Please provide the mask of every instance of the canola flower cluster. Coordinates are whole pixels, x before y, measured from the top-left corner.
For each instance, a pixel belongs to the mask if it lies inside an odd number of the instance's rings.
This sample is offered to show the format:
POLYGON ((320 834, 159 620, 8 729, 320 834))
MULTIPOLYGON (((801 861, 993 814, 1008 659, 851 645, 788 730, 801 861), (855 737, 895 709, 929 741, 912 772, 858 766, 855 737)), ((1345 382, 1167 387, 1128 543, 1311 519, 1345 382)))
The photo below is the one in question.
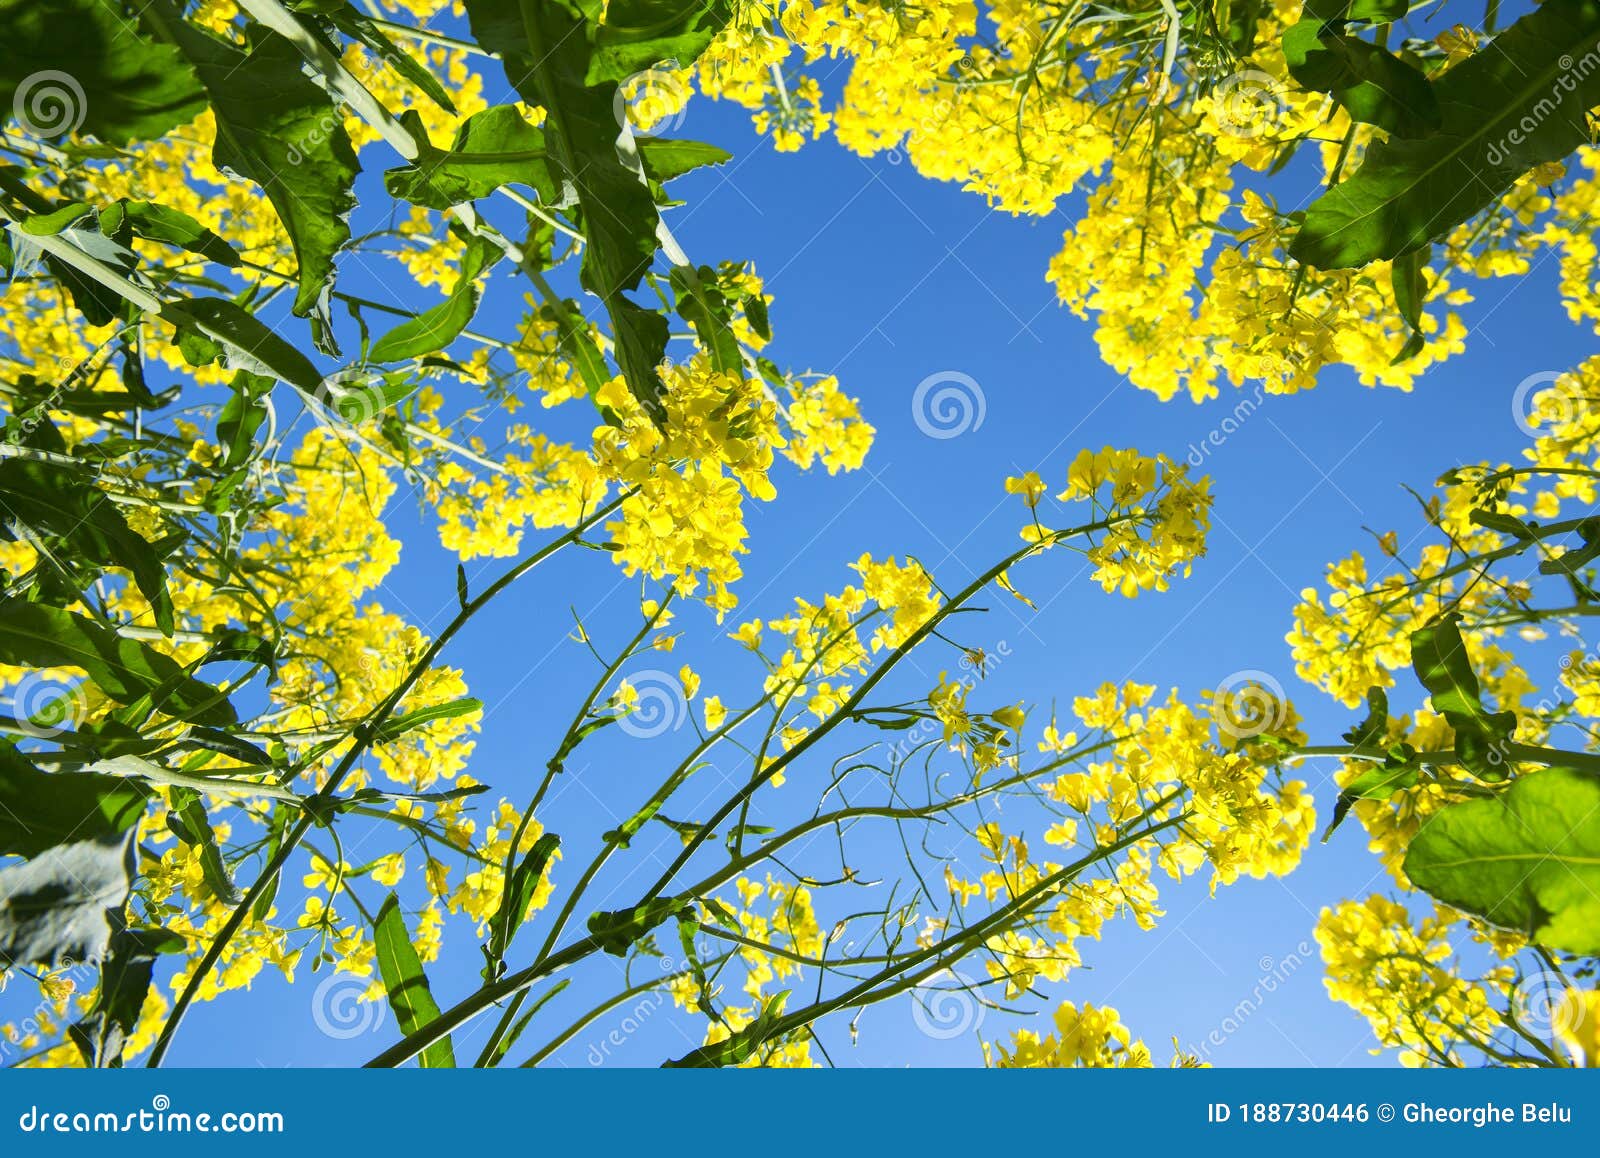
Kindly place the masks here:
MULTIPOLYGON (((1397 362, 1412 334, 1392 302, 1387 261, 1356 271, 1319 272, 1301 267, 1286 255, 1296 224, 1274 198, 1284 160, 1301 148, 1320 158, 1322 184, 1354 171, 1376 130, 1354 121, 1325 94, 1302 89, 1288 72, 1280 37, 1302 14, 1300 0, 1276 0, 1258 10, 1252 47, 1245 58, 1195 24, 1184 26, 1182 54, 1171 72, 1145 46, 1165 33, 1164 11, 1155 1, 1120 6, 1117 22, 1093 19, 1094 10, 1022 0, 948 0, 898 7, 853 0, 750 0, 693 66, 650 73, 634 113, 644 127, 680 113, 694 92, 743 105, 779 151, 794 151, 826 134, 862 156, 904 160, 929 179, 956 182, 1011 215, 1046 216, 1072 193, 1088 197, 1046 273, 1062 304, 1093 322, 1106 363, 1165 400, 1184 393, 1199 402, 1252 380, 1272 394, 1310 389, 1324 368, 1346 366, 1363 385, 1409 389, 1425 371, 1464 350, 1468 331, 1455 310, 1472 299, 1456 274, 1478 279, 1526 275, 1546 253, 1558 258, 1563 308, 1580 324, 1600 323, 1592 228, 1600 152, 1581 148, 1572 175, 1561 164, 1544 166, 1525 177, 1502 203, 1451 233, 1424 271, 1420 350, 1397 362), (836 60, 848 65, 837 98, 829 101, 818 78, 836 60)), ((1438 32, 1430 49, 1448 69, 1483 48, 1473 31, 1458 25, 1438 32)))

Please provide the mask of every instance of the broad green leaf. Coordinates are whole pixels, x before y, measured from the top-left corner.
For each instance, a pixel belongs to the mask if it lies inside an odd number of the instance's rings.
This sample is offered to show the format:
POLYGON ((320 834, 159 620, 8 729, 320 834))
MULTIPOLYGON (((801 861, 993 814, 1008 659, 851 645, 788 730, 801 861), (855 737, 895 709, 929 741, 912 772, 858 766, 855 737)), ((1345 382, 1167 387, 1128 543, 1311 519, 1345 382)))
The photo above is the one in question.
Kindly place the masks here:
POLYGON ((656 255, 658 212, 642 173, 626 164, 621 149, 630 142, 614 79, 601 79, 592 84, 585 78, 594 55, 590 38, 594 29, 575 0, 541 0, 537 4, 509 0, 465 0, 467 14, 478 43, 501 57, 509 78, 525 100, 546 109, 545 134, 551 173, 576 201, 575 215, 586 239, 580 270, 581 285, 602 300, 612 321, 617 360, 631 392, 657 417, 661 416, 659 365, 664 355, 668 329, 665 319, 629 300, 624 293, 637 287, 656 255))
POLYGON ((1501 796, 1448 804, 1424 824, 1412 841, 1403 868, 1412 883, 1447 904, 1523 934, 1545 947, 1589 956, 1600 954, 1600 777, 1566 768, 1553 767, 1518 777, 1501 796))
POLYGON ((113 921, 113 930, 92 1005, 84 1017, 69 1028, 69 1034, 89 1067, 121 1067, 124 1049, 137 1024, 153 980, 158 955, 182 953, 188 944, 180 934, 161 928, 127 928, 118 915, 113 921))
POLYGON ((161 312, 163 317, 231 350, 228 363, 234 368, 287 382, 307 393, 316 394, 323 384, 323 377, 303 353, 239 305, 227 299, 206 297, 166 305, 161 312))
MULTIPOLYGON (((528 123, 515 105, 497 105, 474 115, 460 125, 449 150, 427 148, 412 164, 386 172, 385 185, 392 195, 438 211, 487 196, 498 187, 520 185, 533 188, 547 204, 559 200, 558 190, 547 160, 544 130, 528 123)), ((420 119, 411 114, 406 118, 415 139, 425 140, 420 119)))
POLYGON ((609 0, 603 19, 594 32, 594 50, 585 75, 589 84, 624 80, 659 63, 670 62, 685 68, 695 60, 733 15, 734 0, 609 0))
POLYGON ((199 115, 205 109, 205 92, 176 48, 159 42, 145 22, 144 5, 113 0, 0 0, 0 117, 9 117, 25 132, 48 139, 82 131, 114 145, 155 138, 199 115))
POLYGON ((126 905, 134 870, 133 832, 55 845, 26 861, 0 868, 0 964, 55 966, 59 963, 98 960, 105 955, 113 923, 126 905))
POLYGON ((1503 750, 1516 725, 1515 712, 1490 713, 1482 704, 1479 684, 1459 630, 1459 616, 1453 613, 1413 633, 1410 638, 1413 667, 1417 677, 1430 694, 1433 709, 1443 715, 1455 733, 1455 748, 1463 764, 1483 779, 1500 779, 1505 775, 1503 750))
MULTIPOLYGON (((392 1009, 403 1032, 409 1034, 438 1019, 441 1012, 432 994, 419 957, 411 940, 396 896, 391 893, 382 906, 374 922, 374 943, 379 971, 392 1009)), ((455 1064, 450 1038, 444 1038, 422 1050, 419 1060, 423 1068, 453 1068, 455 1064)))
POLYGON ((174 660, 141 642, 120 635, 94 621, 64 610, 14 598, 0 601, 0 662, 25 667, 68 667, 82 669, 106 695, 124 705, 152 696, 156 708, 169 716, 222 728, 236 722, 235 712, 221 691, 187 674, 174 660))
POLYGON ((137 822, 146 807, 148 793, 139 782, 93 773, 47 773, 38 769, 8 741, 0 741, 0 854, 32 858, 57 845, 120 836, 137 822))
POLYGON ((315 315, 324 331, 328 324, 327 309, 335 278, 334 257, 351 240, 346 218, 357 202, 351 188, 360 168, 343 124, 343 116, 326 92, 305 76, 299 52, 284 38, 261 28, 248 52, 182 20, 171 24, 175 38, 209 92, 217 125, 214 163, 260 185, 282 221, 299 263, 299 285, 293 309, 297 316, 315 315))
POLYGON ((12 539, 14 525, 30 528, 42 538, 64 544, 71 554, 98 567, 120 567, 130 572, 140 592, 150 604, 159 630, 170 635, 174 627, 174 608, 167 586, 163 558, 156 546, 130 527, 114 501, 94 483, 86 467, 28 458, 0 459, 0 508, 5 525, 0 527, 0 539, 12 539))
POLYGON ((1587 110, 1600 103, 1600 68, 1574 69, 1574 61, 1592 60, 1600 47, 1600 0, 1547 0, 1478 52, 1431 83, 1441 112, 1441 128, 1423 138, 1373 143, 1357 172, 1315 200, 1289 250, 1294 258, 1318 269, 1354 268, 1414 251, 1438 239, 1502 196, 1522 174, 1539 164, 1559 160, 1590 139, 1587 110))
POLYGON ((1398 137, 1420 137, 1440 127, 1441 115, 1433 88, 1419 70, 1375 44, 1339 32, 1336 25, 1327 25, 1313 19, 1300 21, 1285 32, 1282 44, 1289 72, 1304 88, 1328 93, 1357 121, 1378 126, 1398 137))
POLYGON ((401 323, 374 342, 368 352, 370 362, 395 362, 419 357, 445 349, 456 339, 472 320, 481 296, 478 278, 492 267, 503 253, 492 244, 475 236, 468 240, 460 265, 459 276, 451 292, 445 301, 401 323))

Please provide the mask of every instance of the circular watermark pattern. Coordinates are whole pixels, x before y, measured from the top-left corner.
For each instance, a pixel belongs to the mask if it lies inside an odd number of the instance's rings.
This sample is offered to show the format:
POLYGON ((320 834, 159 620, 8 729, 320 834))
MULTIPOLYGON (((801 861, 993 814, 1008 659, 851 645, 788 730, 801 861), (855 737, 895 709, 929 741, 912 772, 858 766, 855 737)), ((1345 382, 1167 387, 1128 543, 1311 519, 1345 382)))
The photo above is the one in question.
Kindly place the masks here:
POLYGON ((1545 970, 1527 975, 1520 980, 1512 993, 1511 1010, 1519 1023, 1528 1028, 1548 1034, 1564 1029, 1571 1015, 1565 1008, 1567 998, 1572 989, 1570 981, 1560 972, 1545 970))
POLYGON ((86 694, 81 686, 48 679, 35 672, 28 672, 20 679, 9 694, 11 714, 20 731, 35 738, 52 739, 73 730, 86 717, 88 708, 86 694))
POLYGON ((322 417, 327 424, 333 427, 359 428, 373 421, 388 408, 390 402, 381 387, 381 380, 358 368, 329 375, 316 390, 315 395, 322 417))
POLYGON ((638 132, 655 134, 675 131, 682 125, 686 116, 688 102, 693 90, 689 78, 669 61, 662 65, 633 74, 618 84, 613 100, 613 114, 619 129, 630 127, 638 132))
POLYGON ((1223 131, 1236 138, 1253 139, 1274 130, 1282 123, 1288 107, 1285 86, 1276 78, 1257 69, 1246 69, 1229 75, 1217 84, 1210 94, 1214 118, 1223 131))
POLYGON ((337 1040, 349 1040, 380 1029, 384 1018, 384 1003, 362 1000, 370 984, 368 979, 344 972, 335 972, 324 978, 315 991, 312 1004, 313 1019, 318 1029, 327 1037, 337 1040))
POLYGON ((911 409, 915 424, 922 433, 936 439, 949 439, 980 428, 986 415, 986 395, 974 378, 962 372, 948 370, 929 375, 919 383, 912 396, 911 409))
POLYGON ((986 1006, 976 997, 975 984, 969 977, 955 970, 944 970, 912 991, 912 1018, 919 1031, 928 1037, 937 1040, 948 1040, 977 1031, 983 1022, 986 1006))
POLYGON ((1579 400, 1561 391, 1558 385, 1563 376, 1559 371, 1541 371, 1524 378, 1515 389, 1511 403, 1512 417, 1518 428, 1531 439, 1549 435, 1551 427, 1569 422, 1578 417, 1579 400))
POLYGON ((1268 673, 1257 670, 1245 670, 1229 675, 1213 693, 1212 709, 1219 731, 1236 740, 1244 740, 1276 730, 1287 721, 1289 708, 1283 685, 1268 673))
POLYGON ((628 677, 626 681, 636 695, 636 702, 631 710, 617 721, 622 731, 635 738, 650 739, 678 730, 686 722, 688 711, 687 701, 678 678, 660 670, 644 670, 628 677))
POLYGON ((14 92, 13 115, 23 130, 33 136, 49 138, 71 134, 81 126, 87 114, 87 101, 84 89, 72 75, 58 70, 44 70, 27 76, 14 92))

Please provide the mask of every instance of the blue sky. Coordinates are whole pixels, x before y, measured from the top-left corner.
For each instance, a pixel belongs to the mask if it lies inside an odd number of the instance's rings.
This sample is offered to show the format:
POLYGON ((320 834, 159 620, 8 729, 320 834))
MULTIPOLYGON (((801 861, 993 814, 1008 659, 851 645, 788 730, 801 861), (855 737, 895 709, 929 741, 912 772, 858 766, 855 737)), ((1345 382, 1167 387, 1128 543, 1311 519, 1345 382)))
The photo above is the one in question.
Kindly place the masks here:
MULTIPOLYGON (((1090 325, 1057 306, 1043 276, 1073 205, 1048 218, 1017 219, 883 157, 865 161, 824 140, 795 155, 779 155, 750 131, 746 111, 697 99, 673 134, 716 142, 736 153, 734 163, 674 183, 687 205, 668 219, 695 261, 753 260, 773 297, 774 357, 784 367, 836 374, 879 433, 865 470, 841 476, 778 470, 779 499, 753 508, 740 617, 781 615, 795 595, 818 596, 854 578, 845 566, 864 551, 917 555, 950 590, 1015 546, 1021 506, 1000 491, 1003 478, 1033 468, 1056 485, 1079 448, 1121 444, 1182 459, 1254 388, 1206 403, 1162 402, 1124 382, 1098 359, 1090 325), (917 384, 940 372, 970 376, 984 395, 983 424, 951 439, 928 438, 912 417, 917 384)), ((1300 590, 1319 583, 1325 563, 1371 543, 1364 529, 1415 531, 1414 503, 1401 484, 1423 489, 1452 464, 1516 456, 1526 440, 1511 416, 1511 393, 1530 374, 1568 368, 1593 351, 1593 339, 1564 320, 1549 263, 1522 280, 1474 285, 1467 353, 1428 373, 1411 394, 1362 388, 1344 371, 1325 372, 1316 391, 1267 399, 1207 459, 1216 499, 1209 553, 1170 593, 1129 600, 1103 593, 1068 558, 1034 561, 1014 577, 1042 610, 1001 601, 972 634, 1009 653, 983 686, 985 701, 1065 702, 1107 680, 1135 679, 1195 697, 1241 670, 1266 672, 1290 691, 1313 737, 1334 738, 1353 717, 1296 680, 1284 638, 1300 590)), ((1084 949, 1085 966, 1047 996, 1114 1005, 1163 1062, 1171 1036, 1198 1047, 1245 1001, 1257 1005, 1208 1052, 1215 1065, 1376 1065, 1366 1023, 1325 997, 1312 932, 1320 907, 1387 886, 1353 824, 1283 881, 1243 881, 1209 898, 1203 881, 1163 889, 1169 916, 1151 933, 1122 922, 1084 949)), ((639 588, 595 556, 581 552, 532 577, 470 627, 447 655, 489 709, 470 772, 516 800, 525 797, 594 671, 592 658, 565 640, 573 605, 606 643, 633 631, 639 588)), ((294 988, 264 973, 254 992, 195 1007, 168 1064, 359 1064, 396 1036, 391 1018, 353 1039, 327 1038, 310 1014, 322 975, 303 970, 294 988)), ((571 879, 616 811, 649 788, 692 738, 687 730, 649 742, 606 734, 574 762, 541 818, 550 830, 573 834, 558 878, 571 879)), ((977 1064, 975 1039, 929 1040, 902 1003, 867 1013, 855 1048, 841 1025, 823 1038, 837 1064, 977 1064)), ((398 501, 390 516, 405 542, 403 564, 378 598, 435 629, 454 611, 453 562, 411 506, 398 501)), ((692 662, 710 692, 736 699, 760 677, 703 611, 689 609, 670 668, 692 662)), ((685 1020, 661 1008, 638 1018, 621 1046, 602 1048, 606 1064, 653 1065, 690 1047, 685 1020)), ((658 870, 659 848, 640 841, 604 882, 596 905, 627 902, 658 870)), ((452 950, 430 973, 444 1005, 474 988, 481 959, 458 926, 452 950)), ((522 290, 506 269, 497 271, 475 329, 509 334, 522 290)), ((599 1021, 555 1057, 559 1064, 587 1066, 621 1014, 599 1021)), ((1324 818, 1332 804, 1325 766, 1305 769, 1324 818)), ((537 1023, 513 1059, 565 1021, 554 1013, 537 1023)), ((1012 1020, 990 1011, 980 1029, 986 1038, 1010 1032, 1012 1020)), ((907 678, 925 691, 952 655, 907 678)), ((351 267, 344 288, 367 293, 372 275, 351 267)), ((376 843, 345 853, 355 863, 386 849, 376 843)), ((536 926, 519 946, 525 955, 543 934, 536 926)), ((783 791, 805 792, 805 772, 783 791)), ((470 1034, 456 1052, 476 1054, 470 1034)))

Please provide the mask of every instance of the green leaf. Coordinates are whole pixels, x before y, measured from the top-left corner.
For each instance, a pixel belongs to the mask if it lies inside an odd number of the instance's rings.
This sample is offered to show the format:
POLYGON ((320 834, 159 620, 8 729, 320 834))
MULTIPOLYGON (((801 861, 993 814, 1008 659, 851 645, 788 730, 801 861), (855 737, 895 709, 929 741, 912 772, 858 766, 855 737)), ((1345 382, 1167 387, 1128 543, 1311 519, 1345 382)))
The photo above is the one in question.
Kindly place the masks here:
POLYGON ((373 737, 373 743, 388 743, 417 728, 438 720, 455 718, 481 711, 483 706, 481 701, 472 697, 462 697, 455 700, 414 709, 388 720, 377 729, 373 737))
POLYGON ((257 375, 241 369, 234 376, 230 384, 232 392, 217 419, 217 438, 224 452, 221 466, 227 471, 243 466, 252 456, 255 435, 265 420, 267 413, 267 399, 275 383, 273 378, 257 375))
MULTIPOLYGON (((432 994, 419 957, 411 940, 395 894, 391 893, 382 906, 374 922, 374 942, 378 967, 392 1009, 403 1032, 409 1034, 439 1019, 441 1012, 432 994)), ((447 1037, 423 1049, 419 1061, 424 1068, 453 1068, 455 1064, 451 1040, 447 1037)))
POLYGON ((1339 27, 1312 19, 1300 21, 1285 32, 1282 45, 1289 72, 1304 88, 1329 93, 1355 120, 1383 128, 1397 137, 1420 137, 1441 126, 1441 112, 1433 89, 1421 71, 1373 43, 1339 33, 1339 27))
POLYGON ((1429 692, 1434 710, 1443 715, 1455 733, 1455 748, 1464 766, 1486 780, 1504 778, 1504 749, 1516 725, 1515 712, 1490 713, 1482 706, 1479 685, 1459 630, 1460 616, 1452 613, 1413 633, 1410 638, 1413 667, 1419 680, 1429 692))
POLYGON ((0 0, 0 116, 15 118, 22 130, 51 139, 79 129, 113 145, 157 137, 197 117, 205 108, 205 94, 193 72, 174 47, 154 41, 144 24, 144 5, 105 0, 54 0, 46 5, 33 0, 0 0))
POLYGON ((1420 779, 1420 768, 1415 758, 1415 751, 1408 745, 1400 744, 1390 751, 1382 764, 1376 764, 1366 769, 1344 786, 1338 795, 1330 822, 1321 836, 1322 843, 1326 843, 1345 820, 1354 804, 1363 799, 1387 799, 1397 793, 1416 786, 1420 779))
POLYGON ((1409 253, 1437 240, 1502 196, 1521 175, 1540 163, 1558 161, 1589 140, 1587 111, 1600 102, 1600 68, 1580 75, 1571 66, 1600 50, 1600 0, 1547 0, 1479 52, 1451 69, 1431 85, 1441 112, 1441 128, 1423 138, 1375 143, 1369 147, 1360 170, 1313 202, 1289 251, 1292 257, 1318 269, 1352 268, 1409 253))
POLYGON ((1360 724, 1343 735, 1344 740, 1355 748, 1369 748, 1379 743, 1385 736, 1388 723, 1388 705, 1387 694, 1382 686, 1372 686, 1367 692, 1368 714, 1360 724))
POLYGON ((459 276, 451 292, 445 301, 401 323, 374 342, 368 352, 370 362, 395 362, 419 357, 445 349, 455 340, 472 320, 481 296, 478 278, 492 267, 503 253, 492 244, 474 236, 469 239, 461 261, 459 276))
POLYGON ((666 1063, 666 1068, 699 1068, 736 1066, 748 1059, 772 1036, 781 1017, 789 991, 782 991, 768 999, 759 1015, 744 1027, 722 1040, 699 1048, 681 1058, 666 1063))
POLYGON ((1589 956, 1600 954, 1600 778, 1567 768, 1553 767, 1521 776, 1499 797, 1462 801, 1442 807, 1416 834, 1404 860, 1404 871, 1413 884, 1447 904, 1523 934, 1545 947, 1589 956))
MULTIPOLYGON (((460 125, 449 150, 428 148, 410 165, 385 172, 385 186, 393 196, 436 210, 486 197, 500 186, 521 185, 533 188, 547 204, 559 200, 558 188, 547 160, 544 130, 529 124, 515 105, 497 105, 474 115, 460 125)), ((420 118, 410 113, 406 119, 415 140, 427 140, 420 118)))
POLYGON ((624 292, 638 287, 656 254, 658 213, 643 173, 623 161, 631 138, 620 115, 617 86, 604 67, 592 85, 586 78, 594 53, 590 38, 594 29, 575 0, 549 0, 523 4, 516 0, 465 0, 472 31, 480 44, 501 57, 509 78, 525 100, 546 109, 545 134, 551 172, 576 202, 575 215, 586 239, 580 270, 580 284, 603 301, 613 324, 617 360, 630 390, 655 417, 661 417, 659 363, 664 355, 668 329, 665 319, 627 299, 624 292))
POLYGON ((28 527, 43 538, 65 545, 71 554, 100 568, 122 567, 131 573, 139 590, 151 606, 158 628, 169 636, 174 628, 174 607, 167 587, 163 557, 153 544, 131 528, 112 499, 93 483, 84 467, 30 458, 10 458, 0 461, 0 511, 7 525, 0 527, 0 539, 13 539, 15 526, 28 527))
POLYGON ((684 68, 695 60, 733 15, 733 0, 611 0, 606 4, 604 19, 594 31, 594 51, 587 68, 586 79, 590 84, 624 80, 659 63, 671 61, 684 68))
POLYGON ((1392 366, 1400 364, 1422 352, 1426 339, 1422 328, 1423 304, 1426 292, 1425 270, 1431 253, 1430 245, 1395 259, 1391 266, 1391 285, 1397 308, 1410 331, 1407 341, 1391 362, 1392 366))
POLYGON ((214 164, 261 186, 282 221, 299 263, 299 284, 293 310, 297 316, 315 315, 324 331, 328 325, 328 305, 335 278, 334 257, 351 240, 346 218, 357 202, 352 187, 360 168, 343 124, 343 117, 327 93, 304 75, 300 54, 287 39, 264 29, 254 29, 256 40, 248 53, 185 21, 172 22, 175 38, 210 94, 217 124, 214 164))
POLYGON ((22 220, 20 224, 23 231, 30 236, 56 236, 64 229, 90 214, 91 208, 87 203, 74 202, 47 213, 32 215, 22 220))
POLYGON ((342 33, 363 45, 447 112, 455 115, 457 110, 441 83, 424 64, 390 40, 373 20, 343 0, 335 0, 329 3, 318 3, 312 9, 327 20, 342 33))
POLYGON ((229 364, 235 368, 287 382, 307 393, 316 394, 323 384, 323 377, 304 354, 236 303, 227 299, 206 297, 165 305, 161 316, 177 325, 191 330, 226 347, 230 351, 229 364))
POLYGON ((1343 22, 1376 24, 1394 22, 1404 17, 1410 7, 1412 0, 1308 0, 1304 7, 1303 18, 1308 19, 1314 18, 1323 22, 1343 22))
POLYGON ((732 159, 732 154, 722 149, 704 142, 650 137, 640 137, 635 141, 645 173, 653 180, 664 183, 698 168, 710 165, 720 165, 732 159))
POLYGON ((93 773, 47 773, 38 769, 8 741, 0 741, 0 854, 32 858, 59 844, 116 837, 131 829, 144 812, 149 794, 139 782, 93 773))
POLYGON ((217 901, 230 907, 238 904, 242 897, 227 867, 203 801, 194 790, 176 786, 169 789, 170 810, 167 815, 167 827, 184 843, 199 854, 203 879, 208 889, 217 901))
POLYGON ((182 953, 188 944, 180 934, 161 928, 128 928, 119 917, 113 921, 114 928, 94 996, 94 1002, 84 1017, 69 1028, 69 1034, 89 1067, 121 1067, 126 1044, 135 1029, 153 981, 158 955, 182 953))
POLYGON ((61 963, 97 960, 105 955, 114 920, 118 920, 127 902, 134 871, 133 832, 55 845, 26 861, 0 869, 0 965, 37 965, 51 968, 61 963))
POLYGON ((223 728, 236 722, 236 715, 223 692, 187 674, 174 660, 141 642, 120 635, 94 621, 64 610, 14 598, 0 601, 0 663, 31 667, 71 667, 83 670, 107 696, 125 705, 151 696, 156 708, 172 717, 223 728))
POLYGON ((240 257, 228 242, 188 214, 154 202, 121 200, 100 213, 100 229, 108 236, 115 236, 124 227, 140 237, 177 246, 205 257, 209 260, 230 268, 237 268, 241 263, 240 257))
POLYGON ((527 915, 528 910, 549 863, 560 843, 559 837, 551 833, 544 833, 513 868, 499 907, 490 922, 490 933, 486 952, 495 972, 527 915))
POLYGON ((659 897, 631 909, 593 913, 586 924, 590 933, 605 952, 624 957, 631 946, 666 921, 692 909, 692 903, 673 897, 659 897))
POLYGON ((717 282, 716 273, 709 265, 697 268, 689 267, 675 267, 669 279, 676 295, 675 309, 693 327, 699 345, 706 350, 713 367, 719 371, 743 374, 741 347, 731 328, 733 309, 717 282))

